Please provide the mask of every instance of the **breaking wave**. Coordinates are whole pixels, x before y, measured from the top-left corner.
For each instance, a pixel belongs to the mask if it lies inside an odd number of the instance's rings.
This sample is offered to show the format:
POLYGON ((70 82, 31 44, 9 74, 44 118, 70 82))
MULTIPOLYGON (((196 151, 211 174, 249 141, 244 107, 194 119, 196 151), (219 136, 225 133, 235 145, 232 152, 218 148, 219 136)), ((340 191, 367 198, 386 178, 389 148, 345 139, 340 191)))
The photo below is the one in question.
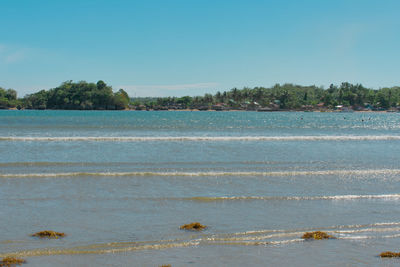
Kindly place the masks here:
POLYGON ((158 141, 377 141, 400 140, 400 136, 392 135, 364 135, 366 136, 345 135, 341 136, 329 135, 323 136, 193 136, 195 137, 187 136, 176 136, 154 137, 136 137, 122 136, 116 137, 108 136, 110 137, 93 136, 79 137, 75 136, 69 137, 34 137, 6 136, 0 137, 0 141, 53 141, 58 142, 63 141, 84 141, 123 142, 135 142, 158 141))
POLYGON ((400 199, 400 194, 382 194, 380 195, 346 195, 324 196, 242 196, 220 197, 195 197, 187 198, 188 200, 208 202, 219 201, 232 201, 239 200, 237 201, 254 200, 294 200, 298 201, 307 200, 346 200, 369 199, 400 199))
POLYGON ((98 254, 106 254, 119 253, 148 250, 160 250, 174 248, 179 248, 203 246, 209 245, 218 246, 283 246, 306 241, 301 236, 307 231, 326 230, 329 234, 333 234, 339 240, 346 240, 381 239, 396 238, 400 237, 400 227, 394 227, 400 225, 400 222, 385 222, 360 225, 340 225, 320 228, 298 229, 276 229, 230 233, 213 234, 209 233, 193 234, 185 238, 165 240, 127 242, 114 242, 71 247, 59 247, 38 249, 24 250, 13 252, 0 254, 0 257, 12 256, 17 257, 47 256, 56 255, 98 254))
MULTIPOLYGON (((231 196, 213 197, 209 196, 183 197, 127 197, 125 196, 120 198, 98 197, 88 196, 87 199, 106 200, 113 200, 117 199, 125 201, 126 200, 134 200, 139 201, 143 200, 150 201, 191 201, 202 202, 237 201, 302 201, 325 200, 335 201, 358 200, 370 199, 372 200, 376 199, 387 200, 400 200, 400 194, 381 194, 379 195, 345 195, 323 196, 231 196)), ((21 201, 46 201, 53 200, 66 199, 68 198, 52 197, 36 197, 34 198, 8 198, 6 200, 21 201)), ((0 201, 6 199, 0 198, 0 201)))
POLYGON ((54 173, 26 173, 16 174, 12 173, 6 174, 0 174, 0 178, 45 178, 68 177, 90 176, 97 177, 112 177, 135 176, 173 176, 202 177, 237 176, 246 176, 250 177, 269 176, 307 176, 312 175, 316 176, 325 175, 387 175, 400 174, 400 169, 373 169, 369 170, 335 170, 313 171, 282 171, 260 172, 239 172, 220 172, 216 171, 204 172, 76 172, 54 173))

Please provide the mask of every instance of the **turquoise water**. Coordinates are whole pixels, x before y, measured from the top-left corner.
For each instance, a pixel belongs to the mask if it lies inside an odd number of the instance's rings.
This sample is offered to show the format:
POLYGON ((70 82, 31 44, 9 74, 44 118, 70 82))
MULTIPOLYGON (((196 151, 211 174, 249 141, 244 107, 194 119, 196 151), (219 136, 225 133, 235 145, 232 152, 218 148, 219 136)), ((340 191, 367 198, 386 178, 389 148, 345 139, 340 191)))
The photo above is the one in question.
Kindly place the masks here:
POLYGON ((158 266, 164 264, 179 266, 396 266, 400 261, 395 259, 383 260, 376 256, 382 251, 391 250, 397 251, 400 239, 400 169, 398 157, 400 150, 400 115, 396 113, 205 112, 65 111, 0 111, 0 256, 16 255, 27 259, 29 266, 158 266), (322 230, 336 236, 336 240, 306 241, 301 238, 304 231, 322 230), (48 229, 67 233, 66 238, 55 240, 40 240, 30 237, 32 233, 48 229), (209 227, 201 233, 179 230, 179 225, 198 220, 209 227))

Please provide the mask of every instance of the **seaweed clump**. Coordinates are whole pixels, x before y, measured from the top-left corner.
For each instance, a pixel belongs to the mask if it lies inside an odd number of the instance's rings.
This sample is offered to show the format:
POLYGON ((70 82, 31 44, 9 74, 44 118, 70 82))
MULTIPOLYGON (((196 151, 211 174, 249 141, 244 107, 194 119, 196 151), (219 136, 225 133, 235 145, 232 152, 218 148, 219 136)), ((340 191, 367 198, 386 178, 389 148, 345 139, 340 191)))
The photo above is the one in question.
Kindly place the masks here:
POLYGON ((22 263, 26 263, 26 260, 12 257, 4 257, 0 262, 0 266, 3 267, 9 267, 24 264, 22 263))
POLYGON ((389 258, 394 257, 400 257, 400 253, 387 251, 386 252, 382 252, 379 256, 383 258, 386 257, 391 257, 389 258))
POLYGON ((63 233, 53 231, 49 231, 48 230, 44 231, 38 232, 37 233, 30 235, 34 237, 47 238, 53 238, 57 239, 65 236, 65 234, 63 233))
POLYGON ((194 223, 187 224, 180 226, 180 229, 185 230, 192 230, 199 231, 204 229, 208 227, 204 225, 203 225, 198 222, 192 222, 194 223))
POLYGON ((317 231, 313 232, 307 232, 303 234, 302 238, 305 239, 309 240, 310 239, 318 240, 327 239, 335 239, 335 237, 331 235, 329 235, 325 232, 317 231))

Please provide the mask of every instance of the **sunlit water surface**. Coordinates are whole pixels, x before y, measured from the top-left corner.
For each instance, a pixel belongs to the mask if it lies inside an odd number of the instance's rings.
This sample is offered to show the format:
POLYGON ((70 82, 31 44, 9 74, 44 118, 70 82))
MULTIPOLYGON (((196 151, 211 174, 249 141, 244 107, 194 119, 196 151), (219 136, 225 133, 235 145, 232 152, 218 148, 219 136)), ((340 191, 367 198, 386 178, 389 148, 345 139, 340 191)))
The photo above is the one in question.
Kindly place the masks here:
POLYGON ((400 240, 400 114, 394 113, 198 112, 12 111, 0 111, 0 257, 14 255, 27 259, 27 266, 158 266, 164 264, 175 266, 399 266, 400 260, 376 257, 380 252, 390 250, 399 251, 400 240), (305 231, 326 231, 338 239, 305 242, 301 237, 305 231), (34 238, 29 235, 42 230, 53 230, 67 233, 66 238, 51 240, 34 238), (181 231, 179 225, 198 221, 209 227, 200 232, 181 231))

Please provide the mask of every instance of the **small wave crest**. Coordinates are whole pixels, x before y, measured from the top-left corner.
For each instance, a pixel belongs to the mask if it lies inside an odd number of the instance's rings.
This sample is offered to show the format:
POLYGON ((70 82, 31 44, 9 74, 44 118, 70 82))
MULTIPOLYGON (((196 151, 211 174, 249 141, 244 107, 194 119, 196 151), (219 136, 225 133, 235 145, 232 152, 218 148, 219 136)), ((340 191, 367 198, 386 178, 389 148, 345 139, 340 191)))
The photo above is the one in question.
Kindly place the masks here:
POLYGON ((176 136, 154 137, 150 137, 146 136, 142 137, 118 136, 109 136, 105 137, 97 136, 82 136, 60 137, 52 137, 4 136, 0 137, 0 141, 28 141, 33 142, 40 141, 38 142, 49 141, 55 142, 80 141, 90 141, 113 142, 138 142, 169 141, 211 141, 215 142, 220 141, 379 141, 400 140, 400 136, 392 135, 367 135, 363 136, 347 135, 340 136, 330 135, 324 135, 322 136, 176 136))
MULTIPOLYGON (((158 250, 172 248, 179 248, 184 247, 195 246, 199 245, 199 242, 193 241, 187 242, 172 243, 160 244, 154 244, 134 246, 129 246, 117 248, 110 247, 110 248, 97 249, 97 245, 90 246, 92 245, 73 248, 62 248, 54 249, 50 248, 46 249, 38 249, 28 250, 11 253, 4 254, 0 254, 0 257, 5 257, 9 256, 18 257, 46 256, 59 255, 66 255, 89 254, 100 254, 119 253, 132 251, 143 250, 158 250)), ((106 247, 106 245, 103 246, 106 247)))
POLYGON ((226 233, 216 234, 204 233, 188 236, 184 239, 178 239, 151 241, 123 242, 115 242, 99 244, 95 244, 65 248, 58 247, 52 248, 24 250, 20 251, 0 254, 0 257, 12 256, 17 257, 48 256, 55 255, 97 254, 121 253, 126 252, 146 250, 159 250, 173 248, 195 247, 208 245, 219 246, 280 246, 303 241, 302 235, 307 231, 328 230, 328 233, 335 235, 338 240, 353 240, 379 238, 396 238, 400 237, 400 227, 393 227, 400 225, 400 222, 384 222, 382 223, 376 223, 360 225, 342 225, 319 228, 299 229, 279 229, 261 230, 232 233, 226 233), (384 235, 379 234, 384 232, 384 235), (350 229, 344 231, 343 229, 350 229))
POLYGON ((232 201, 239 200, 237 201, 256 200, 294 200, 298 201, 307 200, 346 200, 369 199, 400 199, 400 194, 383 194, 381 195, 346 195, 324 196, 243 196, 221 197, 196 197, 186 198, 189 200, 205 202, 224 201, 232 201))
POLYGON ((207 172, 78 172, 56 173, 30 173, 12 174, 14 173, 6 174, 0 174, 0 178, 45 178, 68 177, 88 176, 111 177, 134 176, 173 176, 202 177, 209 176, 213 177, 224 176, 245 176, 249 177, 254 176, 254 177, 265 176, 305 176, 312 175, 316 176, 325 175, 381 175, 400 174, 400 169, 376 169, 372 170, 336 170, 314 171, 283 171, 261 172, 219 172, 215 171, 207 172))
MULTIPOLYGON (((363 224, 341 225, 323 227, 318 229, 319 230, 325 230, 338 231, 341 229, 355 229, 370 228, 374 229, 377 228, 379 229, 387 227, 391 227, 400 225, 400 222, 379 222, 381 223, 363 224)), ((298 232, 313 231, 316 229, 312 228, 303 228, 299 229, 293 229, 289 230, 281 229, 256 230, 241 232, 239 232, 231 234, 220 234, 220 236, 248 236, 264 234, 281 233, 289 233, 298 232)))

